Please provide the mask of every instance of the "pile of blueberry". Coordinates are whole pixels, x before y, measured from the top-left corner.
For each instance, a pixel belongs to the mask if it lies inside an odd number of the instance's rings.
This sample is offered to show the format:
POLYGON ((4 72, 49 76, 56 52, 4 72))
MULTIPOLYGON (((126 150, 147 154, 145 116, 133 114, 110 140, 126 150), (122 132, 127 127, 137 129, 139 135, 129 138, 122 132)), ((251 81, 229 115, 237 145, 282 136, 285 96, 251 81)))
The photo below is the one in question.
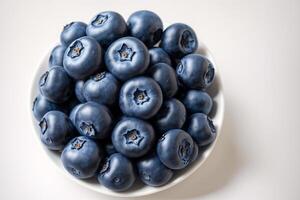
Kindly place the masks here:
POLYGON ((195 53, 198 47, 198 41, 195 33, 192 28, 185 24, 179 23, 172 24, 164 30, 162 22, 158 15, 150 11, 138 11, 132 14, 126 22, 120 14, 111 11, 98 13, 88 25, 82 22, 73 22, 65 26, 60 36, 61 43, 52 50, 49 60, 49 69, 41 77, 38 84, 40 93, 33 102, 33 112, 35 117, 39 122, 41 140, 46 147, 52 150, 61 152, 61 160, 66 170, 75 177, 85 179, 96 176, 100 184, 115 191, 123 191, 129 189, 138 177, 144 184, 152 186, 161 186, 167 184, 177 170, 181 170, 186 167, 201 155, 202 150, 213 142, 216 137, 216 129, 208 115, 212 109, 213 101, 204 90, 213 83, 215 72, 212 63, 206 58, 199 54, 195 53))

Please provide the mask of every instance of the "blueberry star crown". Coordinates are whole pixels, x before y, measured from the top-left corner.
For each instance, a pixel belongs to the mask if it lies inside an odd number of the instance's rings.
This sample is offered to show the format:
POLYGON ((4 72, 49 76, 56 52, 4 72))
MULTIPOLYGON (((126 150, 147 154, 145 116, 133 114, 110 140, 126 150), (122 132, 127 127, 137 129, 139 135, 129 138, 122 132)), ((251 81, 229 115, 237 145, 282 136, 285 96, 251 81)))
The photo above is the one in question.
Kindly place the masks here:
POLYGON ((184 31, 182 35, 181 42, 182 47, 186 48, 187 49, 192 49, 195 41, 190 31, 186 30, 187 31, 184 31))
POLYGON ((181 144, 179 146, 178 150, 178 154, 180 158, 184 163, 185 164, 187 164, 189 162, 191 151, 191 145, 188 141, 184 140, 183 140, 181 144))
POLYGON ((42 134, 44 135, 47 129, 47 122, 45 118, 43 118, 40 122, 39 124, 41 131, 42 134))
POLYGON ((84 47, 81 41, 78 40, 74 42, 70 48, 68 53, 67 55, 72 58, 75 58, 81 55, 81 53, 84 48, 84 47))
POLYGON ((71 145, 72 145, 71 149, 76 149, 77 150, 81 149, 86 141, 86 140, 78 138, 74 138, 76 139, 72 141, 71 145))
POLYGON ((131 49, 133 48, 129 48, 124 42, 120 50, 118 50, 119 56, 120 56, 120 60, 121 62, 126 61, 131 61, 136 52, 131 49))
POLYGON ((100 26, 104 24, 107 20, 108 19, 108 15, 99 14, 99 16, 98 14, 92 22, 92 25, 96 26, 100 26))
POLYGON ((40 86, 44 86, 46 83, 49 73, 48 71, 44 73, 40 79, 39 84, 40 86))
POLYGON ((101 72, 103 73, 99 73, 95 75, 94 74, 93 80, 95 81, 99 81, 105 78, 106 74, 106 72, 101 72))
POLYGON ((70 28, 74 23, 75 22, 70 22, 72 23, 67 24, 63 27, 63 31, 64 31, 70 28))
POLYGON ((91 122, 82 122, 80 126, 81 131, 86 135, 89 136, 95 136, 96 132, 94 126, 91 122))
POLYGON ((141 90, 137 88, 133 95, 134 96, 134 100, 137 105, 141 105, 150 100, 150 98, 147 94, 147 91, 145 90, 141 90))
POLYGON ((101 169, 100 174, 102 174, 107 171, 108 171, 110 164, 110 159, 106 159, 104 164, 103 165, 101 169))
POLYGON ((145 138, 142 136, 141 136, 139 131, 135 129, 127 131, 124 135, 126 142, 126 144, 133 144, 139 146, 140 142, 145 138))

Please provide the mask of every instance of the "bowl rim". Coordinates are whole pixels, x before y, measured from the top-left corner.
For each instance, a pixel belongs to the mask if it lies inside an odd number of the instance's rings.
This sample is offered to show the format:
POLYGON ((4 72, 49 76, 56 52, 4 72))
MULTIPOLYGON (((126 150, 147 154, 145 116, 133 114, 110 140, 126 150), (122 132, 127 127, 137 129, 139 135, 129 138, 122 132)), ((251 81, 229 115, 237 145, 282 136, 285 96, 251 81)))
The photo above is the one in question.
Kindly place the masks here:
POLYGON ((37 122, 33 114, 32 109, 32 103, 38 92, 38 87, 36 86, 41 69, 47 68, 44 63, 48 62, 51 50, 47 52, 49 52, 39 63, 39 65, 33 76, 34 77, 31 83, 30 94, 30 98, 29 105, 34 132, 34 137, 40 148, 44 151, 47 156, 48 160, 55 166, 56 170, 62 174, 75 182, 80 185, 93 191, 106 195, 116 197, 140 197, 149 195, 161 192, 166 190, 172 187, 185 180, 199 169, 202 165, 207 159, 210 155, 219 139, 219 136, 222 131, 225 109, 225 100, 223 90, 223 86, 221 78, 218 72, 218 67, 213 56, 207 47, 202 43, 201 46, 196 53, 198 53, 204 56, 210 60, 215 68, 215 80, 218 79, 219 86, 218 96, 219 100, 218 103, 217 112, 219 116, 219 122, 217 125, 217 135, 215 140, 203 154, 203 157, 191 165, 188 170, 167 184, 163 186, 159 187, 155 187, 145 186, 153 189, 149 190, 146 190, 142 192, 135 193, 137 192, 124 191, 126 192, 116 192, 103 187, 96 187, 89 184, 84 180, 78 179, 72 176, 64 170, 62 166, 58 164, 51 158, 49 154, 57 154, 57 152, 54 152, 46 148, 40 141, 39 133, 37 129, 37 122), (204 51, 204 54, 198 52, 200 51, 204 51))

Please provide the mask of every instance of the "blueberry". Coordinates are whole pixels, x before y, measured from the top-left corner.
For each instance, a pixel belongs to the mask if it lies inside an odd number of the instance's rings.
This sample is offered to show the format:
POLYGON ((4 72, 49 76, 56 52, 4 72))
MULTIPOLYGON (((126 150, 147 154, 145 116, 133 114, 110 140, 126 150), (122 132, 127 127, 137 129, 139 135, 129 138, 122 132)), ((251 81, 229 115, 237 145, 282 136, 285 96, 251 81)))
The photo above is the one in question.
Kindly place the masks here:
POLYGON ((73 84, 72 80, 61 66, 54 66, 51 68, 46 72, 42 75, 39 81, 39 87, 41 94, 45 97, 50 101, 58 103, 62 103, 67 101, 70 97, 72 94, 72 88, 73 84))
POLYGON ((68 47, 65 52, 63 60, 63 65, 68 74, 75 79, 84 79, 96 72, 96 71, 100 69, 100 65, 102 60, 102 48, 94 38, 86 36, 84 36, 72 42, 68 47))
POLYGON ((40 129, 40 134, 41 140, 47 147, 48 148, 52 150, 62 150, 64 146, 76 131, 73 130, 75 130, 70 120, 67 115, 62 112, 58 111, 48 111, 40 121, 39 123, 40 129))
POLYGON ((193 156, 194 143, 193 140, 189 134, 184 131, 180 129, 173 129, 168 131, 163 135, 162 135, 158 142, 157 147, 157 154, 162 163, 166 166, 171 169, 182 169, 186 167, 191 161, 193 156))
POLYGON ((212 120, 206 115, 202 113, 196 113, 192 115, 191 115, 188 120, 186 129, 189 134, 191 135, 194 140, 200 147, 205 146, 212 143, 215 140, 216 136, 216 129, 214 125, 212 120))
POLYGON ((177 81, 177 79, 175 71, 172 67, 167 64, 163 63, 157 63, 149 68, 148 73, 155 81, 159 84, 164 96, 164 97, 169 98, 173 97, 176 93, 178 88, 177 81))
POLYGON ((177 75, 179 80, 185 87, 193 89, 204 89, 209 86, 213 82, 215 73, 214 68, 211 62, 206 58, 198 54, 191 54, 182 58, 179 64, 177 65, 176 70, 177 75))
POLYGON ((156 154, 153 153, 137 161, 137 167, 140 179, 147 185, 156 187, 161 186, 162 186, 168 183, 169 181, 173 176, 173 171, 162 164, 162 163, 159 159, 156 154))
POLYGON ((185 24, 181 23, 177 23, 170 25, 163 33, 160 45, 167 53, 173 57, 179 57, 192 53, 196 51, 198 47, 198 42, 197 37, 193 29, 189 26, 185 24))
POLYGON ((66 46, 70 45, 73 41, 81 37, 86 36, 86 29, 87 25, 85 23, 81 22, 72 22, 64 26, 63 30, 60 36, 61 43, 66 46))
POLYGON ((80 107, 84 105, 85 104, 79 104, 75 106, 71 111, 69 117, 72 122, 74 126, 76 126, 75 119, 75 118, 80 107))
POLYGON ((125 115, 144 119, 148 119, 155 115, 161 107, 163 99, 161 90, 159 86, 153 79, 146 77, 138 77, 131 79, 124 83, 120 91, 119 104, 120 108, 125 115))
POLYGON ((134 157, 132 158, 140 157, 146 154, 150 150, 154 143, 155 135, 154 131, 151 125, 145 121, 139 119, 133 118, 124 118, 118 122, 112 132, 112 142, 117 151, 128 157, 134 157))
POLYGON ((40 121, 43 116, 48 112, 54 110, 62 111, 64 112, 66 111, 62 105, 54 103, 50 101, 46 98, 41 95, 40 95, 36 97, 33 103, 33 107, 32 108, 33 113, 36 119, 36 120, 40 121))
POLYGON ((103 156, 103 150, 98 147, 97 143, 90 139, 84 136, 78 136, 80 137, 73 138, 66 146, 63 151, 61 155, 61 160, 65 169, 72 175, 77 178, 84 179, 92 177, 95 175, 103 156))
POLYGON ((85 81, 83 80, 78 80, 75 85, 75 94, 78 100, 82 103, 86 102, 86 100, 83 94, 83 89, 85 81))
POLYGON ((97 139, 103 139, 107 137, 109 133, 112 123, 112 119, 110 114, 108 110, 105 106, 98 104, 94 102, 89 102, 85 103, 80 106, 76 107, 71 118, 72 122, 73 120, 75 121, 75 125, 79 133, 90 138, 97 139))
POLYGON ((151 47, 157 43, 161 38, 163 30, 163 24, 159 16, 156 14, 150 11, 146 10, 142 10, 140 11, 134 12, 129 18, 127 22, 128 26, 128 30, 130 35, 137 38, 143 42, 146 46, 151 47))
POLYGON ((136 178, 133 165, 132 165, 131 161, 121 154, 120 153, 116 153, 111 155, 106 159, 106 160, 101 169, 99 174, 98 175, 98 180, 100 184, 112 190, 120 192, 128 189, 132 186, 135 181, 136 178))
POLYGON ((170 58, 168 54, 161 48, 156 47, 154 48, 149 49, 150 59, 150 66, 151 66, 158 63, 165 63, 169 65, 173 64, 172 63, 170 58))
POLYGON ((110 105, 114 104, 118 96, 119 92, 119 83, 117 79, 110 73, 106 72, 102 72, 96 74, 86 81, 83 88, 83 92, 84 98, 88 101, 92 101, 96 102, 100 104, 110 105))
POLYGON ((162 134, 169 130, 174 129, 181 129, 186 119, 186 110, 183 104, 178 100, 174 98, 164 101, 164 102, 161 108, 155 117, 154 120, 155 127, 158 132, 162 134))
POLYGON ((105 48, 109 46, 112 42, 126 35, 127 31, 127 26, 125 21, 121 15, 115 12, 111 11, 105 11, 107 12, 102 12, 98 14, 91 20, 90 24, 88 24, 86 31, 87 35, 93 37, 99 42, 101 46, 105 48))
POLYGON ((206 92, 199 90, 189 90, 185 95, 182 101, 186 108, 188 112, 192 114, 195 113, 203 113, 207 115, 211 111, 213 104, 213 102, 211 98, 206 92))
POLYGON ((63 58, 66 48, 65 46, 61 45, 57 45, 51 52, 49 59, 49 67, 55 66, 59 65, 57 66, 63 66, 63 58))
POLYGON ((115 41, 111 44, 106 52, 105 57, 105 62, 108 70, 119 79, 124 81, 129 79, 137 75, 143 74, 146 70, 149 64, 150 57, 146 46, 139 40, 133 37, 125 37, 115 41))

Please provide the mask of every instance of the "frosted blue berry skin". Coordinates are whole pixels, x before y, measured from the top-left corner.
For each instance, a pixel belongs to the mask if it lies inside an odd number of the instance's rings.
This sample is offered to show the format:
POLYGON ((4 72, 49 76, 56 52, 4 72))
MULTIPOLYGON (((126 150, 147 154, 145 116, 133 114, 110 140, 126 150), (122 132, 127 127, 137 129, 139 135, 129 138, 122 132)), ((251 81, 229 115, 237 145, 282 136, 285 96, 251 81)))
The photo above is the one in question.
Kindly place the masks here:
POLYGON ((87 102, 79 106, 74 108, 71 120, 75 122, 75 125, 77 129, 80 134, 93 139, 103 139, 108 137, 111 129, 112 124, 112 120, 111 115, 108 109, 104 106, 94 102, 87 102))
POLYGON ((152 79, 148 77, 140 76, 141 77, 136 77, 125 82, 121 88, 120 93, 119 102, 119 106, 123 113, 125 115, 142 119, 148 119, 152 117, 157 113, 161 106, 163 101, 163 97, 162 92, 159 85, 152 79))
POLYGON ((118 98, 120 85, 119 82, 111 73, 107 72, 101 72, 94 75, 89 79, 85 82, 83 89, 83 94, 84 98, 88 101, 92 101, 97 103, 102 104, 109 106, 113 105, 116 101, 118 98))
POLYGON ((157 187, 162 186, 168 183, 173 176, 173 170, 170 169, 165 166, 159 159, 155 153, 154 153, 140 159, 136 162, 138 174, 141 181, 145 184, 153 187, 157 187))
POLYGON ((169 98, 173 97, 176 93, 178 89, 177 79, 175 71, 172 67, 167 64, 163 63, 158 63, 152 66, 147 70, 147 74, 148 74, 159 84, 165 98, 169 98))
POLYGON ((58 111, 48 111, 43 117, 40 121, 39 123, 40 131, 40 136, 41 140, 45 146, 49 149, 58 151, 63 149, 65 145, 69 140, 71 137, 75 135, 76 131, 72 123, 66 114, 62 112, 58 111))
POLYGON ((160 45, 160 47, 164 49, 171 57, 175 58, 179 58, 185 55, 190 54, 196 51, 198 47, 198 42, 197 37, 193 29, 189 26, 185 24, 181 23, 175 23, 166 28, 166 29, 163 33, 160 45))
POLYGON ((129 17, 127 22, 129 35, 130 35, 137 38, 143 42, 146 46, 150 48, 154 46, 161 38, 163 30, 163 24, 159 16, 153 12, 151 11, 145 10, 142 10, 135 12, 129 17))
POLYGON ((55 103, 62 103, 66 102, 70 98, 73 93, 73 82, 64 69, 60 66, 52 66, 51 68, 40 77, 39 83, 39 87, 40 93, 50 101, 54 102, 55 103))
POLYGON ((83 80, 78 80, 77 82, 76 80, 75 87, 75 94, 78 100, 82 103, 86 102, 87 101, 84 96, 83 93, 83 89, 85 81, 83 80))
POLYGON ((51 52, 49 59, 49 67, 51 68, 53 66, 63 66, 63 58, 66 48, 66 46, 62 45, 59 45, 55 46, 51 52))
POLYGON ((199 147, 204 147, 210 144, 215 140, 216 136, 216 128, 214 125, 212 120, 206 115, 202 113, 196 113, 192 115, 191 115, 188 120, 186 126, 186 130, 192 137, 199 147))
POLYGON ((122 16, 119 13, 111 11, 106 11, 100 13, 93 17, 93 18, 86 28, 86 34, 96 39, 103 48, 107 48, 111 43, 120 38, 126 36, 127 32, 127 26, 126 22, 122 16))
POLYGON ((165 100, 161 108, 156 115, 153 120, 153 122, 154 126, 158 133, 162 134, 169 130, 174 129, 178 129, 182 128, 186 120, 186 115, 187 115, 185 107, 180 101, 174 98, 170 98, 172 99, 165 100))
POLYGON ((139 40, 133 37, 125 37, 117 40, 110 45, 105 54, 105 63, 108 70, 110 72, 116 77, 120 80, 125 81, 135 76, 143 74, 147 69, 149 64, 150 58, 148 50, 146 46, 139 40))
POLYGON ((194 89, 201 89, 201 90, 205 89, 212 84, 215 76, 215 71, 214 67, 210 61, 206 58, 203 56, 199 54, 189 54, 181 59, 176 68, 176 70, 177 76, 180 82, 185 88, 194 89))
POLYGON ((117 151, 128 157, 133 158, 141 157, 142 156, 149 152, 152 147, 154 143, 155 135, 152 125, 145 121, 135 118, 124 117, 123 119, 116 124, 112 132, 112 142, 117 151))
POLYGON ((81 37, 86 36, 86 29, 87 25, 86 24, 82 22, 76 21, 77 22, 72 22, 64 26, 63 30, 61 33, 60 38, 61 42, 64 46, 68 46, 69 45, 75 40, 81 37))
POLYGON ((175 170, 186 168, 184 167, 188 166, 191 161, 193 156, 194 142, 191 136, 186 132, 180 129, 173 129, 166 132, 166 133, 162 135, 157 144, 156 152, 161 162, 166 166, 171 169, 177 169, 175 170))
POLYGON ((190 90, 186 92, 182 101, 184 104, 187 110, 190 114, 197 113, 203 113, 207 115, 209 114, 211 110, 213 105, 213 101, 209 94, 203 91, 199 90, 190 90))
POLYGON ((50 101, 46 98, 41 95, 39 95, 34 99, 33 104, 32 110, 35 118, 36 118, 37 121, 40 121, 43 116, 48 112, 54 110, 56 110, 61 111, 66 113, 68 111, 60 104, 58 104, 50 101))
POLYGON ((91 75, 93 74, 101 68, 102 56, 102 48, 94 38, 86 36, 84 36, 72 42, 68 47, 65 52, 63 60, 63 64, 64 68, 69 75, 70 76, 74 79, 78 80, 82 80, 87 78, 91 75))
POLYGON ((158 63, 165 63, 169 65, 171 65, 172 64, 171 59, 167 53, 161 48, 156 47, 154 48, 149 49, 150 59, 150 66, 154 65, 158 63))
POLYGON ((108 157, 100 169, 100 171, 97 177, 100 184, 110 189, 115 191, 120 192, 127 190, 133 185, 136 179, 136 176, 134 167, 132 162, 127 158, 121 154, 119 153, 114 153, 108 157))
POLYGON ((99 165, 102 159, 104 154, 102 149, 98 145, 96 142, 84 136, 79 136, 70 140, 70 141, 66 146, 63 151, 61 155, 61 160, 64 167, 70 174, 77 178, 81 179, 85 179, 93 177, 96 173, 99 165))

